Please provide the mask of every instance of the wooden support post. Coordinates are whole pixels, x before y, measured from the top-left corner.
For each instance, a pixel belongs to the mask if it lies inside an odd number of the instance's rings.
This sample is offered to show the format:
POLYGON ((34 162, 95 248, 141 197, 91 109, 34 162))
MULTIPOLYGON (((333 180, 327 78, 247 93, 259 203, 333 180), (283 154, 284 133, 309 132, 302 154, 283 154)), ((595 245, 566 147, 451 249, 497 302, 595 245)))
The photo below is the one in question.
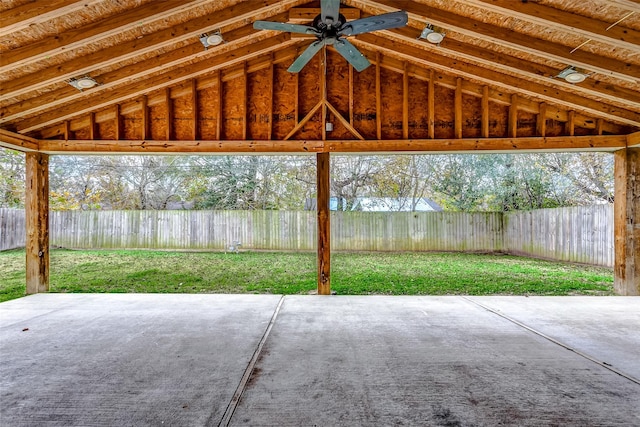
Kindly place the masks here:
POLYGON ((614 168, 615 182, 614 225, 615 246, 614 289, 619 295, 631 295, 636 296, 640 295, 640 148, 627 148, 614 152, 615 164, 614 168))
POLYGON ((122 122, 122 118, 120 112, 120 104, 115 104, 114 109, 114 139, 117 140, 123 139, 122 138, 123 131, 122 127, 123 123, 122 122))
POLYGON ((89 139, 91 140, 95 140, 97 136, 97 126, 95 118, 95 114, 96 113, 93 112, 89 113, 89 139))
POLYGON ((382 111, 381 88, 381 55, 378 51, 376 54, 376 73, 375 82, 376 104, 376 135, 378 140, 382 139, 382 121, 381 117, 382 111))
POLYGON ((37 152, 28 152, 26 156, 26 189, 25 200, 26 222, 26 294, 32 294, 49 291, 49 230, 48 215, 49 207, 48 203, 49 193, 49 155, 37 152))
POLYGON ((192 136, 193 140, 199 140, 199 129, 198 106, 198 100, 197 83, 196 79, 191 79, 191 93, 192 125, 192 136))
POLYGON ((141 120, 141 139, 146 140, 150 138, 150 121, 148 103, 148 97, 144 94, 141 99, 141 115, 142 113, 141 120))
POLYGON ((455 138, 460 139, 462 138, 462 122, 463 118, 462 97, 462 79, 458 77, 456 80, 456 85, 454 103, 454 124, 455 138))
POLYGON ((409 83, 408 66, 406 62, 403 62, 403 100, 402 119, 402 123, 403 139, 409 139, 409 83))
POLYGON ((168 86, 165 90, 166 119, 166 134, 165 136, 167 141, 173 140, 173 107, 171 99, 171 90, 168 86))
POLYGON ((221 140, 222 134, 222 111, 223 107, 222 84, 222 80, 221 71, 218 69, 215 77, 217 89, 216 104, 216 140, 221 140))
POLYGON ((428 87, 427 99, 428 103, 427 109, 428 117, 428 139, 435 139, 435 84, 434 82, 435 74, 433 70, 430 70, 429 76, 428 87))
POLYGON ((544 103, 540 103, 539 108, 539 112, 537 116, 537 121, 536 125, 537 133, 538 136, 545 137, 546 135, 546 104, 544 103))
POLYGON ((511 99, 511 103, 509 107, 508 124, 508 137, 513 138, 517 138, 517 122, 518 102, 518 98, 517 94, 512 94, 511 99))
MULTIPOLYGON (((268 121, 269 123, 267 136, 267 140, 272 140, 273 128, 273 114, 274 92, 274 80, 275 78, 274 57, 273 53, 270 54, 269 75, 269 87, 268 92, 269 96, 268 111, 268 121)), ((297 121, 297 115, 296 118, 297 121)))
POLYGON ((329 204, 330 182, 330 153, 324 152, 322 153, 317 153, 317 202, 318 252, 318 295, 330 295, 330 219, 329 204))
POLYGON ((488 86, 483 86, 483 93, 481 103, 481 136, 484 138, 489 138, 489 90, 488 86))

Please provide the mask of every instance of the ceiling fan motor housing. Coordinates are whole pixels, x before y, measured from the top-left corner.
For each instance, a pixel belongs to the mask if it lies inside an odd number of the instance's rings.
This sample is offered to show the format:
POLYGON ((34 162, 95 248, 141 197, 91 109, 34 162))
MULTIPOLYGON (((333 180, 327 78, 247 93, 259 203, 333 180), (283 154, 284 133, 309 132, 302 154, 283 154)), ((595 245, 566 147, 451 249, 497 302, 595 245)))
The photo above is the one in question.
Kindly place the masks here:
POLYGON ((321 38, 332 37, 337 37, 338 32, 346 22, 346 18, 341 14, 339 14, 338 20, 331 25, 327 25, 327 23, 323 22, 321 15, 319 13, 314 19, 312 25, 315 28, 321 33, 322 33, 321 38))

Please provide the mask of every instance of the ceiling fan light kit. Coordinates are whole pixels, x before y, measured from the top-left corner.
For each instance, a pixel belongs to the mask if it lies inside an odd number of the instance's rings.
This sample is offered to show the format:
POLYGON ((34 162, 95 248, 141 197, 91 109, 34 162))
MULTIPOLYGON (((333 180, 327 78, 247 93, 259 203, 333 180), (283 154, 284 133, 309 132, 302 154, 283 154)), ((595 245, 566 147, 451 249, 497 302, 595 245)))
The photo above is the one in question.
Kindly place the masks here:
POLYGON ((359 72, 371 65, 365 56, 352 44, 345 37, 376 31, 404 27, 408 21, 408 14, 404 11, 397 11, 347 22, 344 16, 339 13, 340 0, 321 0, 321 14, 315 17, 311 26, 268 21, 257 21, 253 24, 255 29, 262 29, 314 35, 317 39, 293 62, 288 71, 294 73, 300 72, 319 50, 326 46, 332 46, 359 72))
POLYGON ((67 81, 70 85, 81 91, 95 87, 99 84, 96 80, 88 76, 84 76, 79 78, 73 78, 67 81))

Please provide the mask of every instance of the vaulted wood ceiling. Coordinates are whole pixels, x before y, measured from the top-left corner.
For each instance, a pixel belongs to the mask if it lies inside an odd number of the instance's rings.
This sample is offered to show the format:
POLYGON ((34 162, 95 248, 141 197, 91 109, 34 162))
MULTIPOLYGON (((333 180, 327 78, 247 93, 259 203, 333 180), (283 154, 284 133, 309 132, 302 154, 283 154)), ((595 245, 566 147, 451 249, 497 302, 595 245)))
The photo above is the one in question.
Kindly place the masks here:
POLYGON ((507 149, 550 148, 619 148, 629 145, 629 138, 606 138, 599 135, 628 135, 640 130, 640 2, 623 0, 342 0, 341 12, 350 20, 401 9, 409 13, 408 27, 360 35, 349 39, 374 64, 359 74, 331 48, 316 57, 297 75, 285 70, 310 42, 310 38, 252 28, 255 19, 308 24, 319 11, 319 3, 305 0, 4 0, 0 5, 0 136, 13 144, 49 152, 90 151, 172 152, 251 151, 382 151, 507 149), (569 65, 590 74, 586 81, 574 85, 554 76, 569 65), (418 37, 428 22, 447 34, 438 46, 418 37), (89 75, 100 84, 82 92, 69 85, 67 80, 89 75), (198 36, 219 30, 225 43, 205 49, 198 36))

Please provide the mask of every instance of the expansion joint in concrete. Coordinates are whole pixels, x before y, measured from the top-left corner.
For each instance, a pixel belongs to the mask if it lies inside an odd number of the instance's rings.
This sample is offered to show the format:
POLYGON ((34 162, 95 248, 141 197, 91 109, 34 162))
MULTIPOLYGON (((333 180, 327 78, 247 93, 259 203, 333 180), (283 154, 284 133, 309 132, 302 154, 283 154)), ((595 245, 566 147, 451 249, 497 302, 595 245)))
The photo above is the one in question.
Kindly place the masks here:
MULTIPOLYGON (((218 427, 227 427, 230 423, 234 413, 246 388, 249 379, 254 370, 256 364, 260 357, 263 348, 274 325, 279 312, 284 301, 284 294, 280 299, 263 335, 258 344, 245 370, 240 382, 233 395, 231 400, 227 406, 219 424, 218 427)), ((207 425, 212 425, 212 420, 210 419, 207 425)))
POLYGON ((508 316, 487 306, 467 297, 462 296, 460 297, 482 308, 507 320, 551 342, 568 350, 573 352, 582 357, 603 367, 608 370, 613 372, 639 385, 640 385, 640 380, 630 375, 618 370, 609 364, 599 360, 570 346, 559 341, 508 316))

